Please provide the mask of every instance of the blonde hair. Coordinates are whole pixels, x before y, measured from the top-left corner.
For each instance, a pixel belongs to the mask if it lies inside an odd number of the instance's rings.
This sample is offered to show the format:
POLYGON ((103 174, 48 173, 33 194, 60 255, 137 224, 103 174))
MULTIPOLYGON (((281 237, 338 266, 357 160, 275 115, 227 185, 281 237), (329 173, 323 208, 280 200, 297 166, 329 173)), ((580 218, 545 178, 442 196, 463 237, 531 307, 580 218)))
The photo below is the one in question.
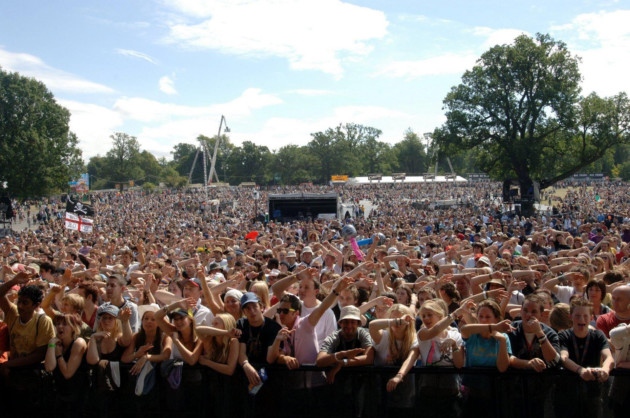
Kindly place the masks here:
MULTIPOLYGON (((403 338, 399 347, 390 326, 389 339, 389 352, 391 360, 395 364, 401 364, 407 357, 415 339, 415 328, 414 324, 407 324, 403 338)), ((393 304, 387 312, 387 317, 390 318, 393 313, 400 313, 401 316, 408 315, 414 317, 413 311, 407 306, 400 304, 393 304)))
POLYGON ((270 304, 269 287, 265 282, 261 281, 254 281, 250 287, 249 291, 255 293, 258 297, 262 306, 262 310, 265 311, 270 308, 270 304))
POLYGON ((64 295, 61 299, 61 303, 66 302, 75 312, 82 313, 84 308, 85 303, 85 299, 81 295, 74 293, 70 293, 64 295))
POLYGON ((442 318, 448 314, 448 307, 445 301, 441 299, 432 299, 424 301, 420 308, 420 315, 423 310, 428 310, 433 312, 442 318))
MULTIPOLYGON (((229 343, 231 338, 227 335, 219 337, 215 336, 211 337, 209 341, 209 359, 218 363, 225 364, 228 360, 230 345, 229 343)), ((230 331, 236 328, 236 322, 234 318, 231 314, 224 313, 220 313, 215 316, 223 321, 225 331, 230 331)))

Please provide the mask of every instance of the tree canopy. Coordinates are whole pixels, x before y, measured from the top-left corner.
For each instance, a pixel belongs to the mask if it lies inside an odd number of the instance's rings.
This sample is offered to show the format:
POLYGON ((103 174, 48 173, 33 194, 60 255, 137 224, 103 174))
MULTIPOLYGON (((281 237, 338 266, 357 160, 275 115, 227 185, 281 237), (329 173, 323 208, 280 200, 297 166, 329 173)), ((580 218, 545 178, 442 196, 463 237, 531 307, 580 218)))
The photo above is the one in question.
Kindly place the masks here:
POLYGON ((42 82, 0 69, 0 181, 7 182, 7 192, 12 196, 21 198, 42 196, 67 189, 69 181, 84 171, 84 165, 78 145, 78 138, 69 129, 70 112, 58 104, 52 94, 42 82))
POLYGON ((433 133, 434 145, 449 154, 456 154, 471 149, 476 166, 498 180, 517 180, 521 189, 521 196, 531 197, 533 182, 539 182, 542 189, 575 173, 604 156, 611 147, 629 142, 628 120, 629 110, 627 94, 622 93, 610 98, 600 98, 594 92, 585 98, 580 96, 579 58, 571 54, 564 43, 554 40, 548 35, 538 34, 534 38, 523 35, 517 37, 512 45, 496 45, 483 54, 472 69, 464 73, 461 84, 452 88, 444 100, 447 122, 433 133))

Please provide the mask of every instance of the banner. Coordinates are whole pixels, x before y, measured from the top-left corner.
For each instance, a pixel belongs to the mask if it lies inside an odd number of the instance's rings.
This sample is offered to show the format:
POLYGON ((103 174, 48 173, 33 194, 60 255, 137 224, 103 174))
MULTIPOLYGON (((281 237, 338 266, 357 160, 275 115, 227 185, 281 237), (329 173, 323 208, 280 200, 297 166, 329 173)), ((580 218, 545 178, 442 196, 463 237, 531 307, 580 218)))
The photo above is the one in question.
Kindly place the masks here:
POLYGON ((66 212, 65 219, 65 225, 66 229, 76 231, 87 233, 93 232, 93 220, 88 218, 84 218, 74 213, 66 212))
POLYGON ((347 175, 332 175, 331 177, 331 181, 334 182, 347 182, 349 178, 349 176, 347 175))

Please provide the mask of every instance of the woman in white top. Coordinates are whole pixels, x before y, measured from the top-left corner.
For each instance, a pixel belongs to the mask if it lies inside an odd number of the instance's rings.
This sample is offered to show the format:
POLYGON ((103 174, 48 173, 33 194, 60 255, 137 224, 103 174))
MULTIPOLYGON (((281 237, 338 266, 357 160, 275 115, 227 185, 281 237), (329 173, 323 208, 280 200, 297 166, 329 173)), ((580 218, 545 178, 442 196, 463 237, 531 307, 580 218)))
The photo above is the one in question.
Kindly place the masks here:
MULTIPOLYGON (((459 317, 464 315, 464 308, 460 307, 449 315, 446 303, 441 299, 432 299, 424 302, 420 308, 420 316, 422 320, 422 326, 418 333, 419 345, 423 367, 454 367, 459 368, 463 367, 465 359, 464 352, 461 348, 464 343, 458 329, 451 326, 459 317)), ((419 405, 423 411, 423 415, 445 417, 457 416, 457 405, 460 397, 459 390, 459 375, 450 374, 431 374, 422 376, 418 389, 418 397, 419 405)))
POLYGON ((395 376, 388 380, 386 388, 390 393, 388 397, 388 409, 391 417, 396 412, 414 406, 415 383, 413 376, 406 376, 412 368, 419 356, 418 345, 414 327, 415 319, 410 308, 401 304, 394 304, 388 311, 385 319, 377 319, 370 322, 369 331, 375 345, 375 365, 393 365, 400 366, 395 376))

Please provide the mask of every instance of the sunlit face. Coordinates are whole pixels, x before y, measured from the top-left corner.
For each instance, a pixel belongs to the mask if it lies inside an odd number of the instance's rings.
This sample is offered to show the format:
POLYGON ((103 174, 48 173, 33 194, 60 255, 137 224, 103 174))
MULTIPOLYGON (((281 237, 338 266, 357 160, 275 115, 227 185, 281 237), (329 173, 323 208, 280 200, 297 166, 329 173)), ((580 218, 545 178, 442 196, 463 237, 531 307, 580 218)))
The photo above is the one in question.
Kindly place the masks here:
POLYGON ((342 290, 338 298, 340 308, 341 307, 343 307, 353 305, 356 303, 356 299, 354 297, 353 293, 347 290, 342 290))
POLYGON ((420 292, 417 294, 417 298, 420 305, 422 305, 425 301, 430 300, 432 299, 431 295, 427 292, 420 292))
POLYGON ((301 260, 307 264, 308 264, 312 261, 313 257, 313 254, 309 252, 305 253, 302 253, 301 256, 301 260))
POLYGON ((122 293, 122 287, 117 279, 113 278, 115 279, 108 279, 107 283, 106 284, 106 293, 109 299, 115 298, 119 297, 122 293))
POLYGON ((155 318, 155 313, 151 311, 146 311, 142 318, 142 328, 146 330, 151 329, 151 330, 156 328, 157 324, 155 318))
POLYGON ((194 300, 200 299, 199 298, 201 294, 201 291, 199 287, 193 283, 189 281, 187 281, 183 288, 182 294, 184 298, 191 298, 194 300))
POLYGON ((258 321, 262 315, 261 309, 259 303, 258 303, 252 302, 254 303, 248 303, 242 307, 242 310, 245 315, 250 322, 253 321, 258 321))
POLYGON ((530 321, 534 319, 539 320, 541 319, 543 313, 540 306, 536 303, 528 300, 523 305, 521 309, 521 315, 523 326, 526 332, 530 332, 530 321))
POLYGON ((277 309, 281 323, 285 326, 290 327, 294 324, 297 314, 298 316, 298 311, 292 308, 290 302, 282 302, 277 309))
POLYGON ((592 312, 590 308, 585 306, 580 306, 578 307, 574 307, 571 317, 573 324, 573 329, 577 332, 583 333, 587 331, 590 320, 591 320, 592 312))
POLYGON ((427 328, 431 328, 433 326, 442 319, 442 316, 430 309, 422 308, 421 309, 420 314, 422 320, 423 326, 424 324, 427 328))
POLYGON ((106 314, 102 314, 100 318, 100 322, 102 329, 107 331, 111 330, 115 327, 115 323, 116 319, 115 317, 109 314, 105 313, 106 314))
POLYGON ((628 296, 628 292, 624 291, 626 289, 616 288, 612 293, 612 306, 614 311, 618 313, 621 312, 627 312, 629 309, 630 299, 628 296))
POLYGON ((597 286, 592 286, 588 289, 587 294, 588 300, 592 302, 601 302, 602 298, 602 296, 601 289, 597 286))
POLYGON ((55 326, 56 334, 57 338, 62 339, 66 336, 68 336, 73 337, 72 332, 72 327, 64 321, 59 321, 55 326))
POLYGON ((214 328, 221 329, 225 329, 225 325, 222 319, 218 317, 214 317, 213 322, 212 320, 211 326, 214 328))
POLYGON ((65 314, 72 313, 74 313, 74 310, 72 306, 67 301, 63 301, 61 305, 61 307, 60 311, 65 314))
POLYGON ((586 283, 586 280, 583 274, 579 273, 573 273, 572 279, 573 285, 577 287, 582 286, 586 283))
POLYGON ((311 280, 305 279, 300 281, 298 292, 299 298, 302 300, 310 300, 314 299, 317 295, 317 291, 315 288, 315 283, 311 280))
POLYGON ((478 322, 481 324, 494 324, 496 323, 498 319, 494 314, 493 310, 486 306, 482 306, 478 311, 478 322))
POLYGON ((191 322, 190 316, 186 315, 177 314, 173 316, 172 322, 176 329, 181 332, 183 330, 190 326, 191 322))
POLYGON ((468 295, 469 293, 469 284, 468 280, 462 278, 458 278, 454 283, 456 288, 460 294, 461 295, 468 295))
POLYGON ((345 319, 339 322, 341 331, 341 335, 345 340, 350 340, 356 337, 358 326, 359 328, 360 321, 355 320, 351 319, 345 319))
POLYGON ((395 293, 397 297, 399 303, 406 305, 410 304, 409 295, 405 290, 400 287, 398 287, 395 293))
POLYGON ((224 304, 224 308, 227 313, 229 313, 237 319, 241 317, 240 301, 237 299, 231 296, 225 298, 224 304))

